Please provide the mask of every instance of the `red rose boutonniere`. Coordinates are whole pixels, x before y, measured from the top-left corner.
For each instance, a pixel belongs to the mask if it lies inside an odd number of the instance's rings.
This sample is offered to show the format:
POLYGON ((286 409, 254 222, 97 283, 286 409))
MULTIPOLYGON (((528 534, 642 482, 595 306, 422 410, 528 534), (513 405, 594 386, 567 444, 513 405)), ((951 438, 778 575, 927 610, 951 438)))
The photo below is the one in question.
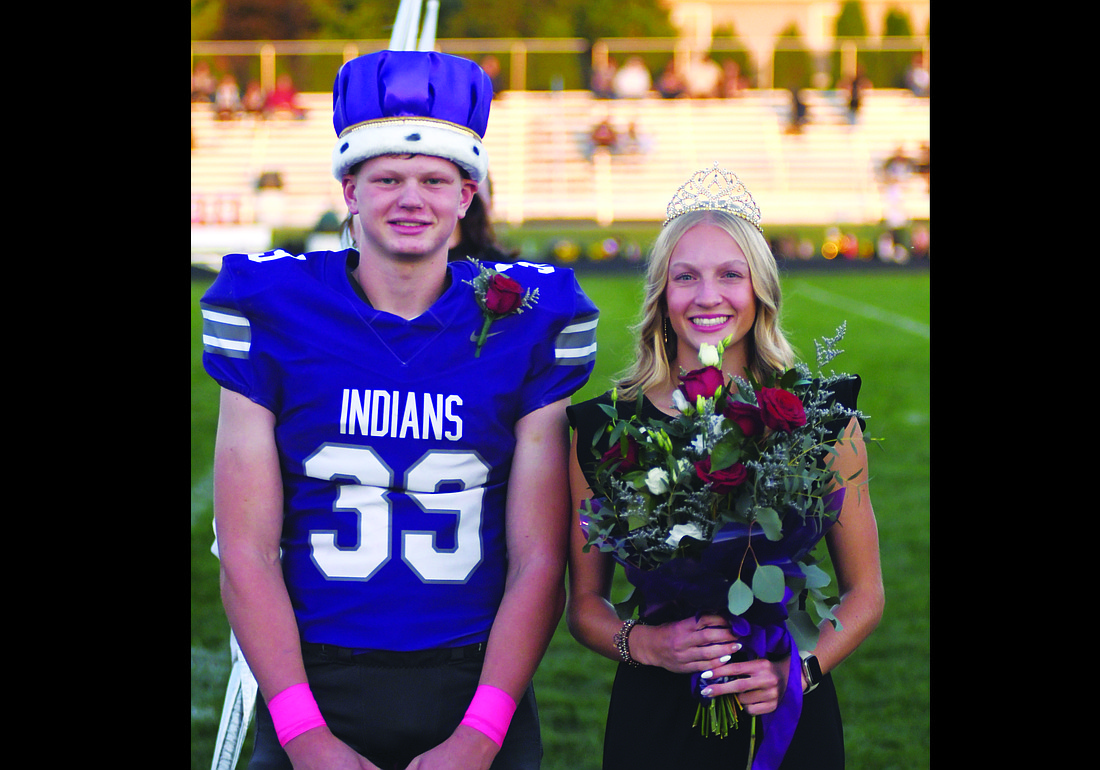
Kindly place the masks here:
POLYGON ((473 286, 476 300, 482 311, 484 319, 480 332, 471 336, 471 340, 476 342, 475 357, 479 357, 481 349, 487 337, 491 323, 512 314, 522 313, 524 309, 532 307, 538 301, 538 289, 524 291, 523 287, 514 279, 483 264, 471 259, 479 268, 479 274, 473 280, 465 282, 473 286))

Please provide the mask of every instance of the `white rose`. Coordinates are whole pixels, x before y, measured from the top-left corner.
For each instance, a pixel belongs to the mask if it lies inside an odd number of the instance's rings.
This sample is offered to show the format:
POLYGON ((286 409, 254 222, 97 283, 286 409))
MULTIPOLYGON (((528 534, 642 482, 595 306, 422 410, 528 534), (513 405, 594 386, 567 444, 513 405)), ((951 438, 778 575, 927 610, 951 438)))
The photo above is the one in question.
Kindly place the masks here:
POLYGON ((686 412, 691 406, 682 392, 678 388, 672 392, 672 402, 675 409, 682 413, 686 412))
POLYGON ((667 544, 672 546, 677 547, 681 539, 686 536, 701 540, 702 538, 702 532, 698 525, 692 523, 687 524, 678 524, 673 527, 666 541, 667 544))
POLYGON ((701 364, 705 367, 719 367, 721 360, 719 356, 717 347, 706 343, 701 343, 699 349, 699 359, 701 364))
POLYGON ((648 471, 645 482, 650 492, 656 495, 662 494, 668 491, 668 474, 662 469, 658 468, 654 468, 648 471))

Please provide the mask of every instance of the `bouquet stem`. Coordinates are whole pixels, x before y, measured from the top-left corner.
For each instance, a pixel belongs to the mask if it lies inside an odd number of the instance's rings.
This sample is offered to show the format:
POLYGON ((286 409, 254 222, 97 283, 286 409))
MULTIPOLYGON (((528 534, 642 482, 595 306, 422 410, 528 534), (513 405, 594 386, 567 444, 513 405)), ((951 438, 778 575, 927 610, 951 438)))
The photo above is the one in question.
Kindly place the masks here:
POLYGON ((750 740, 746 770, 751 770, 755 751, 756 730, 757 724, 757 717, 751 717, 750 736, 750 740))
POLYGON ((738 725, 737 711, 743 708, 736 697, 731 695, 722 695, 711 699, 707 702, 701 702, 698 706, 693 727, 700 726, 701 733, 704 737, 716 735, 720 738, 726 738, 730 729, 737 729, 738 725))

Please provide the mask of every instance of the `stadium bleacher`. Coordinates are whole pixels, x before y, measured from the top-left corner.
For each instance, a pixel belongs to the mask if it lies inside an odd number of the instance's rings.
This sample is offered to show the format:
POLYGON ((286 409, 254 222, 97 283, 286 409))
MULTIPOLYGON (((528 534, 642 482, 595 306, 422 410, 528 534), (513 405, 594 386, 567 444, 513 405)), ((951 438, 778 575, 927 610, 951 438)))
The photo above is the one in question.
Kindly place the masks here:
MULTIPOLYGON (((790 93, 783 90, 751 90, 735 99, 681 99, 601 100, 586 91, 503 92, 494 103, 485 143, 489 154, 495 218, 515 224, 533 220, 662 221, 667 200, 690 173, 717 161, 740 175, 759 202, 767 224, 875 223, 882 220, 885 202, 881 165, 900 145, 913 157, 930 136, 930 101, 899 89, 869 90, 857 122, 850 125, 842 93, 831 91, 804 91, 810 121, 801 133, 789 133, 790 93), (622 135, 634 123, 639 144, 635 151, 592 152, 588 136, 593 126, 606 117, 622 135)), ((305 118, 217 120, 209 105, 192 104, 191 194, 193 227, 239 224, 313 228, 326 212, 344 213, 340 189, 327 168, 334 141, 329 94, 300 94, 305 118), (282 187, 260 188, 259 181, 277 175, 282 187)), ((929 218, 929 198, 925 181, 915 176, 903 188, 904 210, 915 219, 929 218)))

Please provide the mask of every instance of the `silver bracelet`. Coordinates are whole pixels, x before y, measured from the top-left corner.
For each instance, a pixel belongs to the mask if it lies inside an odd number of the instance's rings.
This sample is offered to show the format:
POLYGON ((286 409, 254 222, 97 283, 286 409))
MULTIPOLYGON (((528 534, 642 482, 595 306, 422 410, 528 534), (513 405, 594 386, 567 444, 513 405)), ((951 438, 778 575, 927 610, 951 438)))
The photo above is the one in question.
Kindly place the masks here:
POLYGON ((623 624, 620 630, 613 637, 614 642, 624 662, 631 666, 636 667, 642 665, 631 657, 629 649, 629 635, 632 629, 639 621, 632 619, 628 619, 623 624))

